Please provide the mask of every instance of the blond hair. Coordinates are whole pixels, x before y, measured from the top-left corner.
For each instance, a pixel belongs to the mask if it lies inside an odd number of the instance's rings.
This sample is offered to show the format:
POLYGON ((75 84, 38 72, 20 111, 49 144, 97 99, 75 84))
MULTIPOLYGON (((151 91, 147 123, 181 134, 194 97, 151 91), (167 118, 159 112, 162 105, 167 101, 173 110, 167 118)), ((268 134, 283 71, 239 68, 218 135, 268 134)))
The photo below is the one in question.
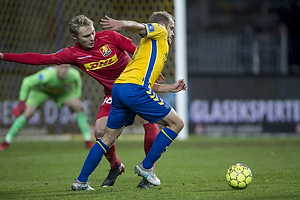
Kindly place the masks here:
POLYGON ((77 36, 78 35, 78 31, 80 27, 85 27, 92 26, 94 22, 84 15, 79 15, 74 17, 73 17, 69 23, 69 32, 70 30, 71 34, 73 34, 77 36))
POLYGON ((167 26, 170 22, 170 20, 171 20, 175 21, 174 17, 172 15, 165 11, 159 11, 157 12, 153 12, 149 19, 149 23, 163 23, 167 26))

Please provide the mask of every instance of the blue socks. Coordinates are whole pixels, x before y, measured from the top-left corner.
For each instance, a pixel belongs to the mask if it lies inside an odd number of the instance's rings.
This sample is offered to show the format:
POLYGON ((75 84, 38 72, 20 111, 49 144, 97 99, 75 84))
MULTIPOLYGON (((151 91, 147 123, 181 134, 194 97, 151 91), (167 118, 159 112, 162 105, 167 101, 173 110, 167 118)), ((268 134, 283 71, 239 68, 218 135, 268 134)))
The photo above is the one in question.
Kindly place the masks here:
POLYGON ((106 145, 99 139, 95 145, 91 148, 89 153, 85 161, 79 176, 78 175, 78 180, 82 182, 87 182, 88 180, 89 175, 93 172, 100 162, 104 154, 105 153, 106 153, 109 148, 107 145, 106 145))
MULTIPOLYGON (((166 150, 173 141, 177 136, 178 134, 176 133, 172 130, 165 127, 165 128, 160 131, 156 137, 152 146, 150 150, 145 158, 142 162, 145 169, 149 169, 153 167, 153 165, 166 150)), ((109 147, 106 145, 99 139, 96 144, 92 147, 85 161, 79 176, 78 175, 78 180, 82 182, 87 182, 90 175, 96 168, 100 162, 104 154, 108 151, 109 147)))
POLYGON ((152 168, 153 165, 166 150, 173 141, 177 136, 178 134, 172 130, 166 127, 160 131, 156 137, 152 146, 150 150, 143 161, 142 161, 144 169, 148 169, 152 168))

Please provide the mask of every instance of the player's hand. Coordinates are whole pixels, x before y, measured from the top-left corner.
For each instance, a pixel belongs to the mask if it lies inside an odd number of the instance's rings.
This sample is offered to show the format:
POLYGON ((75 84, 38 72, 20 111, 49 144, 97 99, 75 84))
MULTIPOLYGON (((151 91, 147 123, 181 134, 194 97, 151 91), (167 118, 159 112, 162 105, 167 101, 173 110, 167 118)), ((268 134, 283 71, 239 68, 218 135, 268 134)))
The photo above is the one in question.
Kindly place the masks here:
POLYGON ((20 116, 18 115, 20 115, 24 112, 26 108, 25 101, 19 101, 15 108, 13 109, 13 113, 16 118, 20 116))
POLYGON ((3 53, 0 52, 0 60, 3 60, 4 56, 3 53))
POLYGON ((165 78, 160 72, 160 75, 159 76, 155 82, 155 83, 159 84, 162 84, 165 79, 165 78))
POLYGON ((120 20, 116 20, 111 18, 106 15, 105 16, 106 19, 101 19, 100 24, 104 26, 102 27, 105 28, 115 31, 118 31, 122 29, 124 25, 124 22, 120 20))
POLYGON ((181 79, 177 80, 174 84, 173 82, 171 90, 170 92, 178 92, 183 90, 187 90, 187 85, 184 79, 181 79))

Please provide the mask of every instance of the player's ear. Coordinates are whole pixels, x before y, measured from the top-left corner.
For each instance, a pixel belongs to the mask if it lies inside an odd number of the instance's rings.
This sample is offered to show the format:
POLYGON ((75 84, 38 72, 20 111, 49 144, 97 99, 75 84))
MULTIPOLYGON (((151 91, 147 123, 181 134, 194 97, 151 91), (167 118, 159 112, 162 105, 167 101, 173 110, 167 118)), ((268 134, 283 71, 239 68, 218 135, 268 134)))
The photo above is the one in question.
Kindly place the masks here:
POLYGON ((166 28, 168 27, 162 22, 158 24, 160 24, 160 25, 166 28))
POLYGON ((76 38, 75 34, 72 34, 73 39, 76 40, 77 40, 77 36, 76 38))

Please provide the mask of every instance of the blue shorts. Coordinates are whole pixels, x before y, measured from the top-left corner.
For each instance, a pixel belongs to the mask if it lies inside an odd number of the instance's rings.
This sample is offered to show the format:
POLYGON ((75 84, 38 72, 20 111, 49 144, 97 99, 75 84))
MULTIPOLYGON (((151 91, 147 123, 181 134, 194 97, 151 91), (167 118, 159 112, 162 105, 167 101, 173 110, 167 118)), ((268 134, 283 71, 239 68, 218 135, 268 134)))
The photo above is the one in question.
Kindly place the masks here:
POLYGON ((166 116, 172 108, 167 102, 156 94, 153 90, 144 88, 145 87, 135 84, 128 83, 126 84, 114 84, 112 92, 112 104, 107 123, 107 127, 114 129, 118 129, 124 126, 128 126, 133 124, 136 114, 148 121, 152 123, 155 123, 166 116))

